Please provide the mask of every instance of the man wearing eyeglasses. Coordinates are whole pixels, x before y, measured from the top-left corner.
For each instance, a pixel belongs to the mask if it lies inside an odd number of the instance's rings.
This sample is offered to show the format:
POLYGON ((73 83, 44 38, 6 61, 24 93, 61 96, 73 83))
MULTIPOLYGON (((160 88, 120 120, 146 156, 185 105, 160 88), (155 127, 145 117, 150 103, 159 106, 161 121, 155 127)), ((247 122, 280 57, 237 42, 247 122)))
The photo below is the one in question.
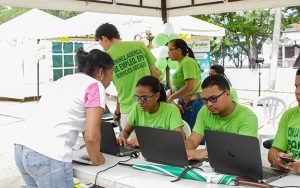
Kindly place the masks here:
POLYGON ((213 130, 250 136, 257 137, 258 129, 258 120, 255 114, 251 110, 246 107, 239 104, 231 100, 229 85, 227 81, 223 76, 219 75, 214 75, 206 78, 203 82, 201 86, 202 90, 201 96, 206 105, 200 110, 197 116, 196 122, 194 127, 192 133, 185 142, 187 153, 189 159, 196 159, 200 160, 208 156, 206 149, 195 150, 204 138, 204 129, 213 130))

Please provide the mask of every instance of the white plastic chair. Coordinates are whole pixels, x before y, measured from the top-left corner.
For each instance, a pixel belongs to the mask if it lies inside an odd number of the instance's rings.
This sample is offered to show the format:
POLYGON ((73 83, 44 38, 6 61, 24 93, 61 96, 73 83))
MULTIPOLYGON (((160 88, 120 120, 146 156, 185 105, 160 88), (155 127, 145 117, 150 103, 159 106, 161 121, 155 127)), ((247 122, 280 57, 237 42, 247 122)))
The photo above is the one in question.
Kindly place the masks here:
POLYGON ((278 121, 279 121, 282 114, 286 109, 287 107, 286 103, 280 98, 272 96, 265 96, 267 97, 262 97, 258 99, 255 103, 253 108, 256 113, 258 117, 259 123, 259 128, 258 132, 260 143, 262 143, 262 139, 265 138, 274 138, 276 134, 276 132, 278 128, 278 121))
POLYGON ((186 138, 188 138, 191 134, 191 129, 189 125, 186 121, 182 120, 183 122, 183 130, 185 134, 186 138))

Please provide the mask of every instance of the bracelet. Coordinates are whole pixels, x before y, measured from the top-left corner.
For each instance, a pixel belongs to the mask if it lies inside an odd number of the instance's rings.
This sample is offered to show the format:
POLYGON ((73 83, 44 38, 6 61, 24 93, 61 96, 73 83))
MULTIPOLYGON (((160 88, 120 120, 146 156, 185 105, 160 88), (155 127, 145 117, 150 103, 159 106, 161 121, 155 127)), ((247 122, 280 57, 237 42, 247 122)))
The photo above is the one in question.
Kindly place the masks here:
POLYGON ((120 111, 118 114, 115 110, 114 115, 119 116, 121 115, 120 111))

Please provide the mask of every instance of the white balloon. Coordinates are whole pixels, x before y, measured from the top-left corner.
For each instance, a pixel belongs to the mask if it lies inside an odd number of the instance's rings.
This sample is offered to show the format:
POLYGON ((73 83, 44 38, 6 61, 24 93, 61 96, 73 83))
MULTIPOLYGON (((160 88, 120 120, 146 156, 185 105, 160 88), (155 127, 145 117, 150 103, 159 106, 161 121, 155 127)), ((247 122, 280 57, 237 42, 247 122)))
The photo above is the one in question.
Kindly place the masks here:
POLYGON ((170 35, 174 33, 174 29, 172 23, 165 23, 164 26, 164 33, 168 35, 170 35))
POLYGON ((168 51, 169 51, 167 46, 161 46, 160 48, 159 57, 161 58, 165 58, 169 56, 168 51))
POLYGON ((155 57, 157 60, 159 58, 160 50, 160 48, 155 48, 151 49, 151 52, 155 57))

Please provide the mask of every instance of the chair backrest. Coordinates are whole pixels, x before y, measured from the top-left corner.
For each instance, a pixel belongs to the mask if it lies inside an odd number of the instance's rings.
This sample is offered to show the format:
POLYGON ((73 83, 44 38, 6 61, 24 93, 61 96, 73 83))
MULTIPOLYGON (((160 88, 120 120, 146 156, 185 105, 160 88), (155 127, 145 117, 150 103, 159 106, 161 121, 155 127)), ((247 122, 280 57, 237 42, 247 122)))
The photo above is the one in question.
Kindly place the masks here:
POLYGON ((269 124, 273 126, 275 128, 276 125, 275 124, 276 119, 278 119, 286 109, 287 107, 286 103, 280 98, 272 96, 265 96, 267 97, 262 97, 257 100, 255 104, 254 108, 256 108, 259 106, 263 107, 264 123, 264 125, 269 124))
POLYGON ((191 129, 189 125, 186 121, 182 120, 183 122, 183 130, 185 134, 186 138, 188 138, 191 134, 191 129))

